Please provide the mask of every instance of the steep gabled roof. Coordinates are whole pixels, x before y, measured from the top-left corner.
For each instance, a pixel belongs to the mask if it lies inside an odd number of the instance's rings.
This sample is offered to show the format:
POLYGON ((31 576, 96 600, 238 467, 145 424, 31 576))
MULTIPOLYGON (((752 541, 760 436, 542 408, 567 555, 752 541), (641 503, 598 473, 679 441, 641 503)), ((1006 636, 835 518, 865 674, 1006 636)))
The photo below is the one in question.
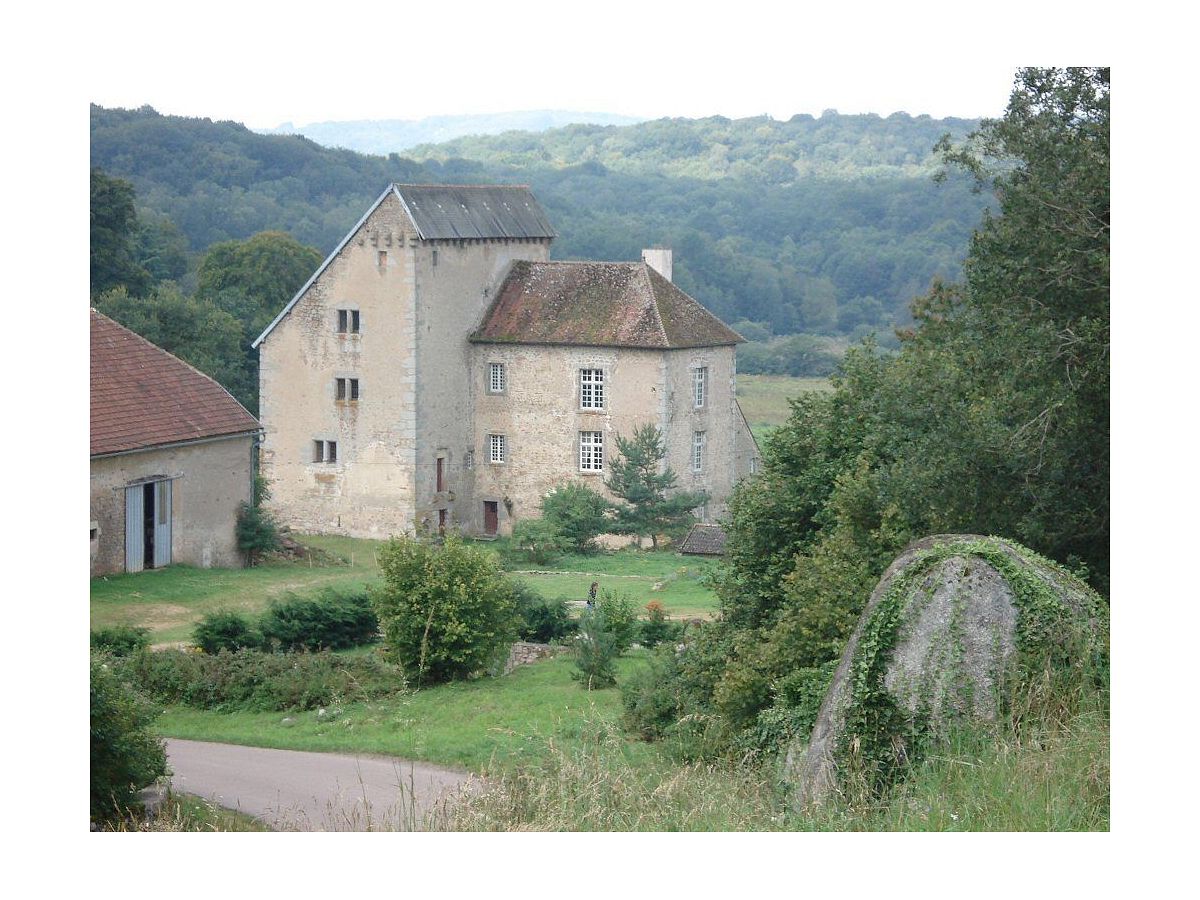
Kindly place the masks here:
POLYGON ((397 198, 414 224, 421 240, 523 238, 551 239, 556 236, 540 206, 526 185, 416 185, 391 183, 380 195, 307 281, 250 346, 256 349, 327 268, 385 199, 391 194, 397 198))
POLYGON ((398 184, 393 186, 423 240, 520 238, 551 239, 556 236, 544 212, 526 185, 422 185, 398 184))
POLYGON ((256 419, 214 380, 92 308, 91 312, 90 451, 92 456, 120 453, 157 446, 256 431, 261 427, 256 419))
POLYGON ((546 262, 514 261, 496 297, 471 340, 483 343, 557 344, 665 349, 733 345, 744 339, 646 263, 546 262))

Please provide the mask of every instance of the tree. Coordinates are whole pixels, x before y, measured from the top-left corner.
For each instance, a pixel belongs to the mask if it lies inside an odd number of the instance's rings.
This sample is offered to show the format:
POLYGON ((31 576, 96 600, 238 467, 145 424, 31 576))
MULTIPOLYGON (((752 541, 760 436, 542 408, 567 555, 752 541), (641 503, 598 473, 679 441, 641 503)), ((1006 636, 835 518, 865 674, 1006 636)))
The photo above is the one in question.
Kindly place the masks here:
POLYGON ((167 282, 156 286, 146 297, 135 297, 124 286, 95 297, 93 304, 99 311, 216 380, 252 413, 257 411, 257 369, 249 367, 244 345, 245 336, 242 325, 234 316, 203 299, 183 295, 175 284, 167 282))
POLYGON ((211 246, 197 270, 197 296, 208 299, 241 318, 252 341, 280 311, 321 264, 322 257, 319 251, 303 244, 284 232, 267 230, 242 241, 226 241, 211 246))
POLYGON ((618 435, 616 441, 619 455, 610 462, 610 474, 606 482, 610 491, 626 503, 617 506, 613 533, 649 536, 656 550, 660 534, 675 537, 682 535, 693 521, 692 510, 708 502, 707 492, 680 492, 668 495, 675 485, 678 476, 668 467, 660 469, 666 450, 661 432, 654 425, 645 425, 636 429, 632 438, 628 440, 618 435))
POLYGON ((110 659, 101 653, 92 652, 90 667, 90 814, 93 822, 113 822, 138 804, 137 792, 167 771, 163 741, 154 734, 153 725, 157 712, 151 703, 115 674, 110 665, 110 659))
POLYGON ((447 536, 442 546, 406 538, 394 539, 378 553, 383 583, 370 594, 388 646, 416 685, 468 676, 483 669, 509 647, 518 632, 518 620, 514 591, 494 553, 465 544, 457 536, 447 536))
POLYGON ((135 193, 131 182, 111 177, 94 167, 91 172, 90 207, 90 265, 91 291, 93 295, 123 286, 133 295, 141 295, 149 288, 151 281, 150 275, 135 259, 139 227, 134 205, 135 193))
POLYGON ((543 520, 550 529, 562 538, 568 548, 580 553, 589 553, 596 549, 595 538, 610 529, 611 521, 607 515, 613 505, 586 485, 573 482, 567 482, 555 488, 542 499, 541 506, 543 520))

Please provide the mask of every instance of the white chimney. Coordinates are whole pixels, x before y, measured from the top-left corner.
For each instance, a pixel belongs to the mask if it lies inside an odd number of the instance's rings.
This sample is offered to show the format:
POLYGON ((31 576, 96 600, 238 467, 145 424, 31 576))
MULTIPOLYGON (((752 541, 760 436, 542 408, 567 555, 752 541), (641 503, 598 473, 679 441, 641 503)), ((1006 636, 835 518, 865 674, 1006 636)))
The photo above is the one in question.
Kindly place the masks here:
POLYGON ((642 261, 648 265, 670 282, 672 279, 672 250, 663 248, 653 248, 642 250, 642 261))

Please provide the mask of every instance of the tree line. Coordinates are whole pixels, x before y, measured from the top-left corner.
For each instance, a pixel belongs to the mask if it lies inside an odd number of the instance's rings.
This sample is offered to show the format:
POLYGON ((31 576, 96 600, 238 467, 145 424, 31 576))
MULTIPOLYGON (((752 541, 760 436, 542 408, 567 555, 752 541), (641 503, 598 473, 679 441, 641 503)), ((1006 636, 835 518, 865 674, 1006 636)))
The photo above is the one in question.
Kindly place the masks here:
POLYGON ((91 107, 92 164, 134 185, 141 219, 174 222, 194 263, 212 243, 246 239, 261 231, 285 231, 302 243, 328 253, 387 182, 529 183, 557 229, 556 259, 637 259, 642 248, 662 244, 675 249, 676 279, 682 288, 727 321, 759 322, 776 337, 801 332, 858 337, 909 323, 908 304, 937 278, 958 278, 972 228, 990 199, 971 190, 970 178, 954 176, 940 187, 933 183, 933 145, 941 134, 963 135, 971 121, 897 115, 796 117, 787 123, 763 119, 663 120, 628 126, 584 126, 461 140, 400 156, 372 156, 322 147, 300 136, 255 134, 237 123, 163 116, 150 109, 118 110, 91 107))
POLYGON ((966 140, 939 145, 946 170, 964 172, 996 197, 998 209, 973 234, 961 282, 937 284, 913 306, 914 325, 902 333, 899 352, 885 356, 868 342, 849 351, 830 394, 809 394, 794 402, 791 418, 766 440, 761 473, 737 487, 730 503, 728 555, 716 580, 722 615, 681 655, 663 654, 625 694, 629 721, 644 736, 678 738, 694 751, 775 749, 792 736, 807 733, 847 639, 881 573, 910 541, 933 533, 973 533, 1011 538, 1076 571, 1106 596, 1109 584, 1109 70, 1076 68, 1021 70, 1003 119, 986 120, 966 140))

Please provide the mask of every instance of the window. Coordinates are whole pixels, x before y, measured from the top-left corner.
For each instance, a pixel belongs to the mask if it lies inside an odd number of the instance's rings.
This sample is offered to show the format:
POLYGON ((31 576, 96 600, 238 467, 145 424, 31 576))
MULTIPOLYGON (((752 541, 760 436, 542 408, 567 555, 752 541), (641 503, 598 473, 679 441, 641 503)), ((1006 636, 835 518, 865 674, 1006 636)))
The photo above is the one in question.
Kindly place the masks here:
POLYGON ((356 309, 339 309, 337 312, 337 333, 342 334, 351 333, 355 334, 360 333, 360 311, 356 309))
POLYGON ((706 400, 707 374, 707 367, 698 367, 693 370, 694 408, 704 408, 706 400))
POLYGON ((579 451, 579 466, 581 471, 603 471, 603 433, 598 431, 580 432, 579 451))
POLYGON ((604 373, 602 369, 580 369, 580 409, 604 409, 604 373))
POLYGON ((752 457, 750 461, 750 474, 757 474, 759 466, 759 461, 757 457, 752 457))
POLYGON ((488 372, 488 392, 493 394, 504 393, 506 389, 506 377, 504 364, 500 363, 489 363, 488 372))
POLYGON ((337 460, 337 441, 313 440, 313 462, 318 463, 335 463, 337 460))
POLYGON ((336 378, 336 400, 341 401, 349 400, 354 401, 359 400, 360 396, 359 379, 355 378, 336 378))
POLYGON ((706 449, 706 433, 702 431, 693 432, 692 455, 692 471, 696 473, 702 472, 704 468, 706 449))
POLYGON ((495 464, 501 464, 506 462, 506 440, 504 435, 493 434, 488 436, 488 442, 489 462, 495 464))
POLYGON ((377 261, 379 268, 387 268, 388 253, 384 250, 378 251, 377 261))

